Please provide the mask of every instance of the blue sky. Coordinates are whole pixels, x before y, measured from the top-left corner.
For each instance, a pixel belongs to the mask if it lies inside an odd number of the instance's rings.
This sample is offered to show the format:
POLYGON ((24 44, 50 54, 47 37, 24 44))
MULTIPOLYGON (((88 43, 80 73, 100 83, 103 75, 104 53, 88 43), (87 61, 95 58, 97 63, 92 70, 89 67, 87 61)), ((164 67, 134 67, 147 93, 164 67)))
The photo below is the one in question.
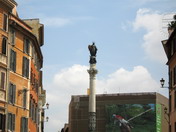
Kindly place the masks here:
POLYGON ((167 67, 165 64, 167 60, 160 40, 167 39, 168 35, 166 29, 164 28, 167 24, 162 21, 166 18, 172 19, 172 14, 176 12, 176 0, 110 0, 109 1, 103 0, 41 0, 16 0, 18 4, 18 13, 21 19, 39 18, 41 23, 45 24, 45 43, 42 48, 44 59, 44 65, 43 69, 44 73, 44 79, 43 81, 44 87, 47 91, 47 100, 50 104, 50 110, 45 113, 50 117, 49 122, 45 124, 46 132, 56 132, 61 129, 68 120, 68 106, 72 95, 85 94, 88 87, 88 79, 89 79, 87 71, 89 64, 89 52, 87 46, 94 41, 98 49, 97 58, 97 68, 99 72, 97 76, 97 93, 138 92, 147 91, 145 92, 155 91, 167 96, 167 89, 160 89, 159 80, 163 77, 167 80, 167 67))

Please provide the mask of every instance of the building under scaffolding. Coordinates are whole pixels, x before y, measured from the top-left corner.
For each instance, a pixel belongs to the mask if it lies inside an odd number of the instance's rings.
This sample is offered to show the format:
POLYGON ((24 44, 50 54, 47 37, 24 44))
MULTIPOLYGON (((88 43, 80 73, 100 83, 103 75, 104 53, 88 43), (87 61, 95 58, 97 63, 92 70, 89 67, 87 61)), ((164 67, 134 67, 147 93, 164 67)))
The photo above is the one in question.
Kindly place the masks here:
MULTIPOLYGON (((132 130, 133 131, 141 131, 145 132, 152 131, 156 131, 160 132, 161 131, 168 132, 168 119, 169 121, 168 114, 168 99, 165 97, 159 94, 159 93, 152 92, 150 93, 131 93, 109 94, 105 94, 97 95, 96 98, 97 103, 96 108, 96 114, 97 112, 96 119, 96 132, 123 132, 125 128, 126 127, 122 127, 124 122, 129 126, 129 132, 132 130)), ((72 96, 72 98, 69 107, 69 122, 67 126, 69 128, 69 132, 88 132, 88 100, 89 100, 87 95, 79 95, 75 96, 72 96)), ((128 132, 127 129, 126 132, 128 132)))

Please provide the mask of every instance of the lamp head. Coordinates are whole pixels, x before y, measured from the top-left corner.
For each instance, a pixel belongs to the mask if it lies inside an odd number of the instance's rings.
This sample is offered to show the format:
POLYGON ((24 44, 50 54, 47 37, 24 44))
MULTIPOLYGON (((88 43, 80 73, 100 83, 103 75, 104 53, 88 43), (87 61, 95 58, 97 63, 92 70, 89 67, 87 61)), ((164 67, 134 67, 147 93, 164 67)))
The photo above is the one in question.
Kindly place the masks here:
POLYGON ((165 82, 166 81, 162 78, 161 77, 160 84, 161 82, 161 87, 163 87, 165 82))

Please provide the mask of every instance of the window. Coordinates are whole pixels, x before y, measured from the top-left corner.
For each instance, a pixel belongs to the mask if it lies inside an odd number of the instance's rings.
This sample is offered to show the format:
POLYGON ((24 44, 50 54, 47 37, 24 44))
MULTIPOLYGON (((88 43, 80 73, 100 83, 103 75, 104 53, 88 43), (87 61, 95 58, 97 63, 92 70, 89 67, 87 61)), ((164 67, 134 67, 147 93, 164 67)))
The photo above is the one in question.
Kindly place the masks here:
POLYGON ((172 75, 172 71, 170 71, 169 74, 169 88, 172 88, 173 83, 172 79, 173 79, 172 75))
POLYGON ((23 96, 23 107, 26 108, 27 100, 27 89, 24 89, 23 96))
POLYGON ((25 38, 24 39, 24 52, 27 54, 29 54, 30 48, 30 43, 29 39, 25 38))
POLYGON ((23 57, 23 66, 22 71, 23 69, 22 74, 23 76, 27 78, 29 77, 29 59, 28 59, 25 57, 23 57))
POLYGON ((176 65, 174 68, 174 86, 176 83, 176 65))
POLYGON ((28 118, 24 117, 21 117, 21 131, 19 132, 28 132, 28 118))
POLYGON ((173 93, 175 94, 174 97, 175 97, 174 102, 175 108, 176 110, 176 91, 173 93))
POLYGON ((32 98, 30 98, 30 104, 29 117, 33 118, 32 117, 32 98))
POLYGON ((8 18, 6 14, 4 14, 3 25, 3 30, 7 31, 7 26, 8 18))
POLYGON ((7 120, 8 124, 8 130, 13 131, 15 131, 15 114, 9 113, 8 114, 8 122, 7 120))
POLYGON ((169 112, 171 112, 171 107, 172 109, 171 104, 171 97, 173 96, 169 95, 169 112))
POLYGON ((36 105, 35 110, 35 122, 37 122, 37 117, 38 111, 37 113, 38 110, 36 105))
POLYGON ((2 54, 6 55, 6 52, 7 40, 8 39, 4 38, 2 40, 2 54))
POLYGON ((0 80, 1 84, 0 82, 0 87, 1 89, 5 89, 5 73, 4 72, 0 72, 0 80))
POLYGON ((10 102, 8 103, 15 104, 16 96, 16 85, 15 85, 11 83, 10 82, 9 89, 8 93, 9 91, 9 97, 8 95, 9 99, 8 101, 10 102))
POLYGON ((5 131, 5 115, 4 114, 0 114, 0 131, 5 131))
POLYGON ((15 72, 16 72, 16 52, 12 50, 11 49, 10 58, 10 69, 15 72))
POLYGON ((16 30, 12 29, 10 31, 10 43, 13 45, 15 45, 15 31, 16 30))
POLYGON ((32 108, 32 120, 36 119, 35 118, 35 106, 33 101, 32 108))

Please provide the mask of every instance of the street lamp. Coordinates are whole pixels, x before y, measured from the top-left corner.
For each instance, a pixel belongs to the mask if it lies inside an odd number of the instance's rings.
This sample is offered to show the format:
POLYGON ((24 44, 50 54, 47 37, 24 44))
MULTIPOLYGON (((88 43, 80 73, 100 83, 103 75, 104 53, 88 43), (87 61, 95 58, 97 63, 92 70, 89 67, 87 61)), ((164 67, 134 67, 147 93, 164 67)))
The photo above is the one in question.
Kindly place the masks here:
POLYGON ((162 77, 160 81, 161 84, 161 88, 164 88, 164 85, 165 81, 162 77))
POLYGON ((49 118, 50 117, 46 117, 46 121, 44 122, 48 122, 49 118))
POLYGON ((46 108, 49 109, 49 103, 46 103, 46 108))

